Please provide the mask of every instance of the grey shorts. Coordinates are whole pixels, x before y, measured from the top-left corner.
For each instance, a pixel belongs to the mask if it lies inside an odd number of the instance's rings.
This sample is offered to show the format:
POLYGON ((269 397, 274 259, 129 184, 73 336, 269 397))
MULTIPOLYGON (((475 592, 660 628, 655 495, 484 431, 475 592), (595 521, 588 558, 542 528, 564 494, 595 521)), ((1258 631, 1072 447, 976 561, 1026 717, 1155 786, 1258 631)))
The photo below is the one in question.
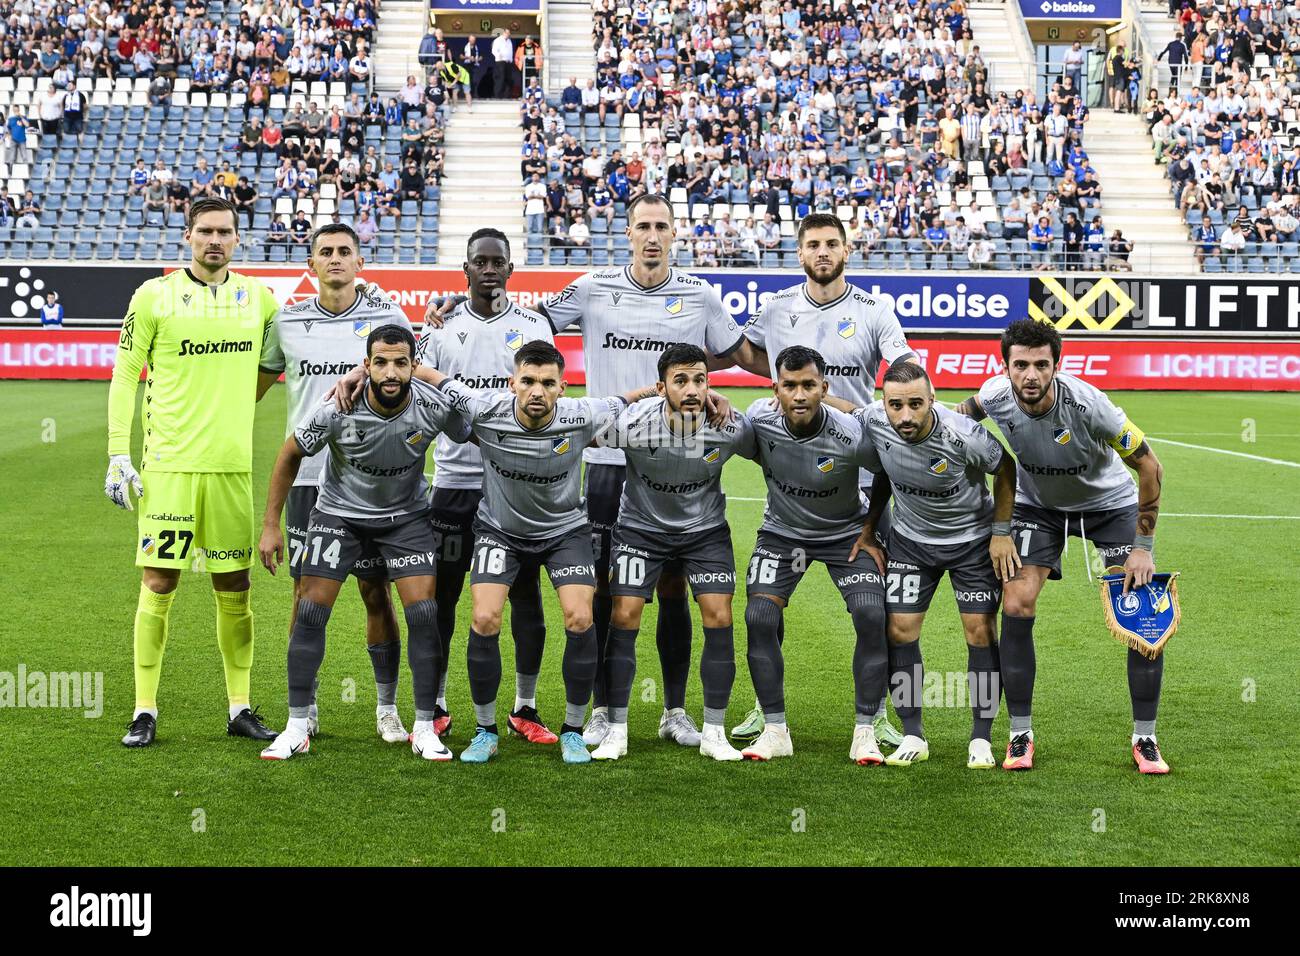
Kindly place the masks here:
MULTIPOLYGON (((318 498, 318 486, 292 486, 286 501, 285 514, 286 544, 289 556, 289 570, 292 579, 297 580, 302 574, 302 560, 307 544, 307 529, 318 498)), ((367 541, 351 572, 358 577, 381 578, 386 575, 386 570, 377 550, 367 541)))
POLYGON ((1092 541, 1100 553, 1107 567, 1124 563, 1131 553, 1137 518, 1137 504, 1114 509, 1077 512, 1059 511, 1016 502, 1012 521, 1012 537, 1023 564, 1049 568, 1049 579, 1061 579, 1060 555, 1064 547, 1067 533, 1092 541))
POLYGON ((342 580, 353 574, 364 573, 357 569, 366 553, 375 553, 375 558, 364 568, 392 579, 414 576, 434 576, 436 572, 436 555, 427 511, 385 519, 369 519, 349 518, 326 514, 314 508, 309 515, 306 544, 300 562, 302 575, 342 580))
POLYGON ((656 533, 616 524, 612 537, 610 593, 615 596, 634 596, 650 601, 665 564, 679 562, 683 566, 693 594, 733 594, 735 589, 735 566, 730 527, 725 523, 703 531, 680 533, 656 533))
POLYGON ((916 542, 894 531, 886 540, 887 565, 886 608, 890 614, 922 613, 928 609, 938 584, 946 571, 950 578, 959 612, 973 614, 992 614, 1000 604, 1001 586, 989 557, 987 537, 959 544, 941 545, 916 542))
POLYGON ((864 595, 868 603, 884 605, 885 583, 873 559, 863 551, 851 564, 847 558, 857 538, 856 534, 838 540, 813 542, 792 540, 760 529, 749 566, 747 578, 747 596, 766 594, 782 598, 787 604, 808 566, 814 561, 821 561, 847 604, 851 595, 864 595))
POLYGON ((589 525, 584 525, 555 537, 535 540, 519 538, 503 533, 476 520, 474 527, 475 545, 470 574, 470 586, 488 583, 513 585, 521 570, 545 566, 553 587, 577 584, 595 587, 596 582, 592 544, 592 533, 589 525))
POLYGON ((473 549, 473 523, 483 496, 481 490, 473 489, 435 488, 433 492, 430 519, 438 557, 439 575, 456 574, 462 577, 469 570, 473 549))

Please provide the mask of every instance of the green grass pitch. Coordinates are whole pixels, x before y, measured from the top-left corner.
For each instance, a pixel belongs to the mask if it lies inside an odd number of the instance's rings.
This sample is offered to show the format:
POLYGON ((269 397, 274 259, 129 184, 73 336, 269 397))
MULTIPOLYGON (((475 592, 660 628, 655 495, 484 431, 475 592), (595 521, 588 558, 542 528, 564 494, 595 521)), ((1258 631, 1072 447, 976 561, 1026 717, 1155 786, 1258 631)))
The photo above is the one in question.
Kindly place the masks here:
MULTIPOLYGON (((130 752, 117 743, 132 709, 131 629, 138 585, 132 550, 135 521, 103 498, 106 384, 5 383, 0 468, 4 609, 0 619, 0 670, 103 672, 104 708, 98 720, 71 709, 0 709, 0 863, 45 865, 458 864, 964 864, 1205 865, 1300 863, 1293 733, 1300 720, 1296 662, 1296 534, 1300 528, 1300 472, 1259 458, 1300 462, 1300 395, 1132 393, 1117 398, 1151 436, 1242 453, 1255 459, 1158 442, 1167 473, 1157 566, 1182 571, 1183 626, 1169 648, 1158 734, 1174 773, 1145 779, 1132 767, 1124 650, 1105 630, 1077 539, 1072 539, 1063 582, 1049 584, 1038 607, 1037 768, 1027 775, 965 769, 968 708, 935 706, 925 712, 932 759, 911 769, 856 767, 847 758, 852 726, 851 623, 826 574, 814 567, 787 612, 787 702, 796 756, 769 764, 720 765, 655 737, 661 703, 652 607, 643 626, 627 758, 614 764, 564 767, 556 751, 503 738, 501 757, 486 767, 430 765, 374 736, 373 685, 356 591, 347 586, 331 623, 320 691, 323 732, 307 756, 279 765, 258 760, 258 743, 225 737, 225 697, 207 580, 186 574, 175 606, 160 695, 159 744, 130 752)), ((253 569, 258 635, 252 697, 277 728, 284 721, 289 580, 253 569)), ((735 459, 724 475, 738 564, 744 572, 762 512, 762 478, 753 464, 735 459)), ((944 583, 937 595, 921 641, 928 671, 963 672, 966 658, 950 590, 944 583)), ((449 744, 459 752, 472 719, 465 668, 469 597, 466 587, 454 639, 448 697, 457 725, 449 744)), ((277 386, 259 409, 255 459, 257 508, 284 428, 285 390, 277 386)), ((546 586, 550 640, 538 697, 543 716, 556 726, 562 717, 561 621, 546 586)), ((736 600, 738 672, 728 723, 735 723, 754 700, 744 659, 743 594, 736 600)), ((503 634, 503 705, 512 697, 512 651, 503 634)), ((403 665, 400 710, 411 719, 410 681, 403 665)), ((698 720, 702 705, 697 670, 687 704, 698 720)), ((1006 744, 1005 709, 994 727, 995 752, 1006 744)), ((742 408, 757 393, 735 393, 742 408)))

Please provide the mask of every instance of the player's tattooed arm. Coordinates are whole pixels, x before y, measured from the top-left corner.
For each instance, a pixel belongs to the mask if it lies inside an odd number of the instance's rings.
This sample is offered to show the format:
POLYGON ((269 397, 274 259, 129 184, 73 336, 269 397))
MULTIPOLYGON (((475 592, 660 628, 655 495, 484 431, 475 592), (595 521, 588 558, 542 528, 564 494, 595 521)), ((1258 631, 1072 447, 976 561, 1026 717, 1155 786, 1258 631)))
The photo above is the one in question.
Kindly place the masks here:
POLYGON ((972 395, 968 398, 954 407, 955 411, 968 417, 976 421, 981 421, 987 416, 977 396, 972 395))
POLYGON ((281 449, 274 466, 268 491, 267 502, 259 545, 259 554, 263 565, 273 576, 284 557, 284 542, 281 527, 281 517, 288 494, 297 476, 304 453, 296 434, 288 437, 281 449))
POLYGON ((993 526, 989 549, 990 558, 997 576, 1003 582, 1013 579, 1022 563, 1011 536, 1010 525, 1014 508, 1016 489, 1016 459, 1005 449, 995 472, 993 526))
POLYGON ((1128 466, 1136 471, 1138 476, 1138 514, 1133 548, 1124 566, 1125 573, 1124 592, 1128 591, 1130 586, 1139 587, 1149 584, 1154 572, 1154 537, 1163 485, 1163 467, 1147 442, 1143 440, 1135 450, 1123 459, 1128 466))

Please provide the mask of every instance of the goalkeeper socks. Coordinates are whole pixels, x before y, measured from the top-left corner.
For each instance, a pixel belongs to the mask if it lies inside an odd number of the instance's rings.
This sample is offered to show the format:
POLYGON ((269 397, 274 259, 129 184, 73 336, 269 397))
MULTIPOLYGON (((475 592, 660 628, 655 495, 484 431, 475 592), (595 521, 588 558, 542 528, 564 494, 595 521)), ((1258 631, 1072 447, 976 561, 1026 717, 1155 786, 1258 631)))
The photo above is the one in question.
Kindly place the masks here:
POLYGON ((1154 736, 1156 719, 1163 675, 1164 655, 1158 656, 1152 661, 1130 647, 1127 662, 1128 681, 1134 720, 1134 734, 1141 736, 1154 736))
POLYGON ((218 642, 223 661, 229 703, 241 710, 249 705, 251 670, 254 653, 254 627, 251 609, 251 590, 239 591, 214 591, 217 613, 216 627, 218 642))
POLYGON ((670 710, 685 707, 686 688, 690 673, 692 641, 692 626, 689 601, 685 595, 667 597, 659 595, 659 611, 656 632, 656 641, 664 683, 664 708, 670 710))
POLYGON ((733 688, 736 671, 733 627, 729 625, 725 627, 703 627, 704 641, 700 669, 704 701, 704 723, 721 726, 725 718, 725 711, 733 688))
POLYGON ((891 644, 888 651, 890 679, 895 710, 903 725, 905 734, 924 738, 922 714, 923 664, 918 640, 907 644, 891 644))
POLYGON ((377 692, 377 702, 380 707, 394 705, 398 686, 401 654, 401 640, 393 640, 380 644, 367 644, 367 650, 372 662, 377 692))
POLYGON ((1016 617, 1003 612, 1001 623, 1001 635, 999 641, 999 651, 1002 688, 1005 695, 1010 719, 1010 729, 1013 736, 1030 731, 1032 702, 1036 665, 1033 638, 1034 617, 1016 617))
POLYGON ((287 667, 289 696, 289 712, 291 717, 308 717, 316 677, 325 654, 325 638, 326 626, 331 614, 331 608, 303 598, 299 603, 298 612, 289 642, 287 667))
POLYGON ((147 711, 156 717, 156 700, 161 671, 161 666, 168 634, 168 616, 176 592, 156 593, 142 583, 140 590, 134 624, 134 659, 136 716, 147 711))
POLYGON ((482 635, 470 628, 467 652, 468 674, 472 700, 478 725, 486 728, 495 726, 496 699, 501 678, 502 668, 499 644, 499 634, 482 635))
POLYGON ((605 661, 612 609, 612 597, 607 594, 603 595, 597 591, 593 598, 593 619, 595 630, 597 670, 593 686, 592 698, 593 706, 603 708, 608 706, 606 682, 607 665, 605 661))
POLYGON ((870 723, 878 713, 883 713, 879 701, 888 686, 890 663, 889 649, 886 634, 886 616, 884 606, 872 602, 870 595, 852 593, 849 597, 850 613, 856 634, 856 640, 852 663, 855 697, 855 723, 870 723))
POLYGON ((566 631, 566 644, 562 662, 562 673, 565 686, 566 712, 566 723, 581 727, 588 703, 591 699, 597 668, 596 643, 596 630, 594 624, 583 632, 566 631))
POLYGON ((982 646, 968 645, 968 690, 972 713, 972 724, 971 739, 991 740, 991 726, 997 714, 1000 700, 999 679, 993 646, 982 646))
POLYGON ((403 609, 408 631, 408 660, 411 671, 415 708, 415 718, 417 722, 434 720, 439 678, 441 645, 437 630, 437 605, 435 600, 425 599, 414 603, 403 609))
POLYGON ((611 627, 606 648, 606 685, 609 704, 608 720, 615 724, 626 724, 628 705, 635 674, 636 662, 635 646, 639 631, 625 628, 611 627))
POLYGON ((783 723, 785 719, 784 692, 784 663, 778 633, 784 610, 773 601, 764 597, 756 597, 747 603, 745 618, 748 636, 747 660, 757 696, 767 723, 783 723))

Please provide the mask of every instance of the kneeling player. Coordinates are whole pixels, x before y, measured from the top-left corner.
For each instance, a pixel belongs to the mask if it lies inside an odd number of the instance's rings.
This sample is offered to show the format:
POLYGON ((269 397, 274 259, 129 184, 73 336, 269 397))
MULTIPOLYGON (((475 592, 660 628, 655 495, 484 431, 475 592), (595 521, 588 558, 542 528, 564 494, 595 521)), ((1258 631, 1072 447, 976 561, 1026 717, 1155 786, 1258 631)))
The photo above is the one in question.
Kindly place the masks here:
POLYGON ((266 759, 287 759, 310 748, 310 709, 316 677, 325 654, 325 628, 342 585, 367 547, 379 554, 402 602, 408 627, 408 652, 416 710, 411 742, 413 751, 427 760, 446 761, 452 757, 434 730, 440 651, 436 621, 435 547, 428 512, 429 487, 424 472, 427 451, 441 431, 467 440, 468 430, 437 389, 413 380, 415 340, 408 329, 390 325, 372 331, 367 342, 367 389, 361 402, 349 413, 340 413, 332 402, 320 405, 296 430, 282 448, 273 472, 259 550, 264 564, 273 574, 284 553, 280 516, 301 460, 329 446, 329 458, 322 476, 318 500, 309 517, 307 544, 301 557, 300 598, 288 652, 289 725, 261 755, 266 759))
POLYGON ((768 490, 767 505, 747 578, 748 663, 766 723, 760 736, 741 752, 745 758, 765 760, 794 752, 785 716, 782 645, 778 638, 784 609, 811 561, 822 561, 844 599, 857 636, 853 660, 856 720, 850 755, 859 764, 883 761, 872 726, 886 687, 888 668, 883 555, 874 543, 861 548, 858 538, 867 510, 859 489, 859 467, 879 471, 880 464, 861 418, 823 404, 827 389, 824 360, 816 350, 791 345, 777 356, 775 392, 780 409, 773 409, 768 398, 754 402, 748 413, 768 490))
POLYGON ((596 676, 596 640, 592 614, 595 579, 591 532, 580 499, 582 449, 616 419, 628 402, 624 399, 564 399, 563 356, 551 343, 539 340, 526 343, 516 353, 510 393, 481 393, 432 369, 432 380, 471 424, 484 462, 483 496, 474 526, 475 548, 470 578, 473 616, 468 645, 469 682, 478 725, 474 738, 460 757, 466 763, 485 763, 499 752, 496 701, 501 678, 499 638, 503 610, 509 591, 522 570, 545 565, 562 608, 567 638, 563 661, 567 713, 560 734, 561 758, 567 763, 587 763, 592 759, 582 740, 582 723, 596 676))
POLYGON ((973 716, 967 767, 982 769, 995 766, 989 737, 1000 699, 995 620, 1002 580, 1011 578, 1019 564, 1010 536, 1010 520, 1015 497, 1015 460, 991 434, 968 418, 936 404, 927 372, 915 363, 892 364, 882 382, 883 399, 865 409, 867 428, 884 469, 876 474, 870 497, 871 506, 862 533, 863 542, 876 541, 876 525, 892 489, 894 501, 890 528, 884 540, 888 559, 886 592, 891 680, 895 705, 907 736, 885 763, 902 767, 929 758, 921 720, 922 662, 919 642, 922 624, 937 585, 946 572, 950 576, 968 648, 968 680, 973 716), (985 474, 996 474, 995 495, 989 496, 985 474))
MULTIPOLYGON (((1032 769, 1034 749, 1031 709, 1036 667, 1033 640, 1037 598, 1046 580, 1061 578, 1060 557, 1068 534, 1092 538, 1106 565, 1124 565, 1125 588, 1149 586, 1154 570, 1154 535, 1164 471, 1141 431, 1101 390, 1059 370, 1062 337, 1051 325, 1026 319, 1009 324, 1000 341, 1006 374, 992 378, 957 410, 979 420, 987 415, 997 423, 1018 459, 1016 506, 1011 528, 1023 565, 1005 586, 1000 649, 1002 680, 1011 721, 1011 738, 1003 768, 1010 770, 1032 769), (1124 466, 1138 473, 1136 484, 1124 466)), ((1156 743, 1155 726, 1165 655, 1150 659, 1130 648, 1127 669, 1133 717, 1132 755, 1141 773, 1162 774, 1170 771, 1156 743)))
MULTIPOLYGON (((741 755, 727 740, 723 724, 735 674, 732 609, 735 580, 734 555, 719 477, 726 462, 734 453, 754 458, 753 432, 743 416, 715 427, 704 419, 708 380, 706 352, 694 345, 676 344, 665 350, 658 361, 657 398, 628 407, 605 443, 625 450, 627 473, 612 539, 610 585, 614 603, 605 658, 610 728, 592 755, 597 759, 618 759, 627 753, 627 710, 636 664, 635 646, 645 604, 650 599, 666 564, 680 560, 700 609, 706 638, 700 667, 705 703, 700 752, 719 760, 741 760, 741 755)), ((659 737, 674 740, 678 721, 695 730, 683 709, 666 709, 660 721, 659 737)))

